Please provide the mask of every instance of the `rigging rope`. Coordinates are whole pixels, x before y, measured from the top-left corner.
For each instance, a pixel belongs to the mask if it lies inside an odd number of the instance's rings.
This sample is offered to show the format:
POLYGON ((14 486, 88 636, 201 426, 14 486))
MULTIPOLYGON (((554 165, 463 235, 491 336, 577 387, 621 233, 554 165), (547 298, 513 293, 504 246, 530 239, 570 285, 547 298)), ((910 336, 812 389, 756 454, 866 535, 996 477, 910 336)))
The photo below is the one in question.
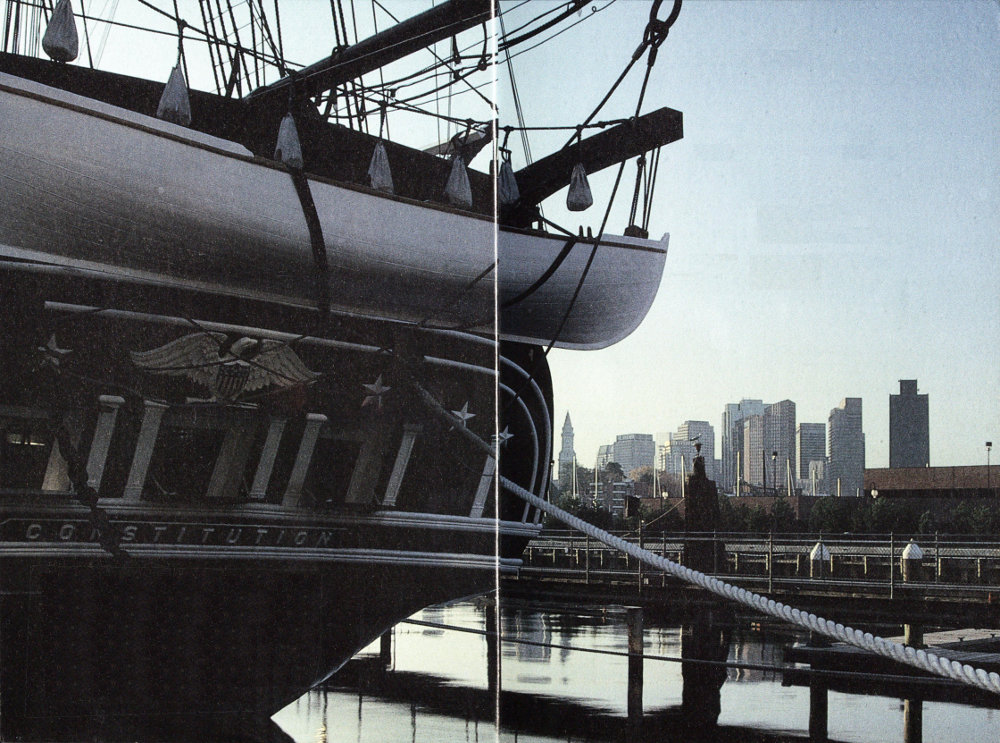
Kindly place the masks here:
MULTIPOLYGON (((506 56, 508 75, 510 80, 512 96, 514 104, 515 112, 520 130, 522 145, 527 164, 531 164, 533 161, 530 145, 524 125, 524 120, 523 109, 520 98, 515 75, 509 51, 509 47, 505 47, 504 51, 506 56)), ((505 33, 504 28, 504 18, 502 14, 498 14, 498 18, 502 33, 505 33)))

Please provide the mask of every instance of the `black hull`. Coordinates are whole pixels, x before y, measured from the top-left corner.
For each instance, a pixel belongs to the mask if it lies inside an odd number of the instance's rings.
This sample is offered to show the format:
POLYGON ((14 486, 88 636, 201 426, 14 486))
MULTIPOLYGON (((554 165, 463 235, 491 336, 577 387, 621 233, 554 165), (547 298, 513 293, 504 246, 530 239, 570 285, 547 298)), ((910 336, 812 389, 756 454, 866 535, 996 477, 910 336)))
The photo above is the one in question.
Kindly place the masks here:
POLYGON ((33 561, 3 572, 2 713, 0 723, 3 739, 76 739, 112 730, 181 725, 189 732, 232 729, 234 722, 265 719, 335 672, 355 653, 401 619, 428 604, 491 590, 495 577, 489 570, 383 564, 280 563, 264 561, 156 561, 128 559, 118 565, 106 560, 33 561))

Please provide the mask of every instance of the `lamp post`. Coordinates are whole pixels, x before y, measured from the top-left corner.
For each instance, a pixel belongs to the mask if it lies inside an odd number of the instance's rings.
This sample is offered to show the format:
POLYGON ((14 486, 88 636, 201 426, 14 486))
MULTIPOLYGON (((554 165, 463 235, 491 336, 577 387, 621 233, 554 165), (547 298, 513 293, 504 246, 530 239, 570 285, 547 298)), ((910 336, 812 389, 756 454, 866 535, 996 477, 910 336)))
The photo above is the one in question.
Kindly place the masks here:
POLYGON ((990 441, 985 442, 987 455, 987 485, 988 495, 992 495, 991 485, 990 460, 990 454, 992 446, 992 442, 990 441))
POLYGON ((774 491, 775 495, 777 495, 776 479, 776 464, 777 452, 773 450, 771 455, 772 463, 772 488, 774 491))

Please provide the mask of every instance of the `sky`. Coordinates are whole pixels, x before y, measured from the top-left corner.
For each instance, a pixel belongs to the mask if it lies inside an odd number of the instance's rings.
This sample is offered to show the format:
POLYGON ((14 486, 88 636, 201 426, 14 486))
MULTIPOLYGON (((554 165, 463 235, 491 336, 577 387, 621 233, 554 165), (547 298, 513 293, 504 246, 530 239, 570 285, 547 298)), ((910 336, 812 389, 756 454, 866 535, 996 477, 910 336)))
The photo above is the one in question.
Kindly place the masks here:
MULTIPOLYGON (((985 464, 985 441, 1000 441, 1000 208, 1000 4, 995 0, 854 0, 685 0, 679 18, 659 52, 642 111, 666 106, 683 111, 685 137, 664 148, 650 232, 656 237, 670 232, 670 249, 659 294, 643 324, 632 336, 606 350, 551 352, 557 433, 568 410, 573 420, 577 458, 585 465, 618 434, 671 432, 686 420, 706 420, 718 429, 725 404, 745 398, 796 402, 798 422, 824 422, 844 397, 862 397, 868 467, 888 466, 888 399, 902 379, 914 379, 929 397, 931 465, 985 464)), ((640 42, 651 4, 642 0, 597 0, 580 12, 578 25, 548 43, 517 55, 512 63, 527 124, 537 126, 576 125, 591 112, 640 42)), ((297 0, 282 17, 288 57, 305 63, 330 53, 329 3, 297 0)), ((611 188, 610 171, 590 176, 596 206, 584 213, 568 213, 563 191, 545 203, 545 216, 575 231, 578 224, 598 229, 611 188)), ((632 114, 641 80, 641 64, 597 118, 620 118, 632 114)), ((177 49, 175 38, 165 36, 145 42, 144 60, 160 60, 164 70, 142 70, 146 76, 165 79, 177 49)), ((507 68, 499 68, 496 91, 502 124, 516 123, 507 68)), ((566 132, 530 134, 535 159, 563 146, 566 132)), ((133 46, 108 46, 105 66, 140 66, 133 46)), ((527 4, 503 1, 509 25, 552 4, 537 0, 527 4)), ((627 222, 628 186, 615 202, 607 232, 620 233, 627 222)), ((455 97, 453 115, 483 117, 474 94, 455 97)), ((414 0, 384 2, 401 19, 428 7, 414 0)), ((410 143, 427 147, 442 134, 414 124, 410 143)), ((515 147, 515 168, 526 159, 515 147)), ((360 36, 371 31, 359 17, 360 36)))
MULTIPOLYGON (((920 392, 929 394, 931 465, 986 464, 985 441, 1000 440, 1000 209, 1000 5, 996 1, 882 2, 687 0, 658 58, 643 111, 665 106, 683 111, 685 138, 664 148, 651 233, 672 235, 660 292, 644 323, 630 338, 602 351, 553 351, 549 357, 554 380, 557 432, 568 410, 573 421, 577 459, 585 465, 618 434, 673 432, 684 420, 708 420, 719 431, 724 404, 746 398, 796 402, 798 422, 824 422, 844 397, 862 397, 867 467, 888 467, 888 399, 902 379, 918 379, 920 392)), ((514 61, 522 100, 543 100, 527 113, 552 123, 590 112, 640 40, 648 4, 623 0, 581 26, 582 50, 554 58, 556 43, 514 61), (554 80, 530 73, 536 68, 556 69, 554 80)), ((615 116, 632 113, 635 85, 612 108, 615 116)), ((546 215, 573 226, 582 218, 552 205, 546 215)), ((607 177, 591 178, 596 204, 611 190, 607 177)), ((623 209, 614 211, 608 232, 620 232, 626 221, 623 209)), ((582 220, 596 229, 602 215, 595 207, 582 220)))

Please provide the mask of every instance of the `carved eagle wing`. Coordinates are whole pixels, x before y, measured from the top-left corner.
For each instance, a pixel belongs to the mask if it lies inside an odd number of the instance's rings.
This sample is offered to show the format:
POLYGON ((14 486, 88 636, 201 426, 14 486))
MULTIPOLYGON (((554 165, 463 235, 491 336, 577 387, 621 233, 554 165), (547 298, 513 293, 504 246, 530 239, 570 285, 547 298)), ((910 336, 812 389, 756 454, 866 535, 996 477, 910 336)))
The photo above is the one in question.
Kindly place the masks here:
POLYGON ((226 334, 219 332, 200 332, 187 335, 152 350, 130 352, 132 360, 137 366, 153 373, 177 376, 186 376, 198 384, 211 389, 214 385, 219 366, 226 361, 218 353, 227 340, 226 334))
POLYGON ((248 392, 261 389, 271 384, 281 387, 288 387, 312 381, 322 375, 307 368, 295 352, 285 343, 277 340, 265 339, 260 342, 260 350, 251 360, 252 367, 244 389, 248 392))

